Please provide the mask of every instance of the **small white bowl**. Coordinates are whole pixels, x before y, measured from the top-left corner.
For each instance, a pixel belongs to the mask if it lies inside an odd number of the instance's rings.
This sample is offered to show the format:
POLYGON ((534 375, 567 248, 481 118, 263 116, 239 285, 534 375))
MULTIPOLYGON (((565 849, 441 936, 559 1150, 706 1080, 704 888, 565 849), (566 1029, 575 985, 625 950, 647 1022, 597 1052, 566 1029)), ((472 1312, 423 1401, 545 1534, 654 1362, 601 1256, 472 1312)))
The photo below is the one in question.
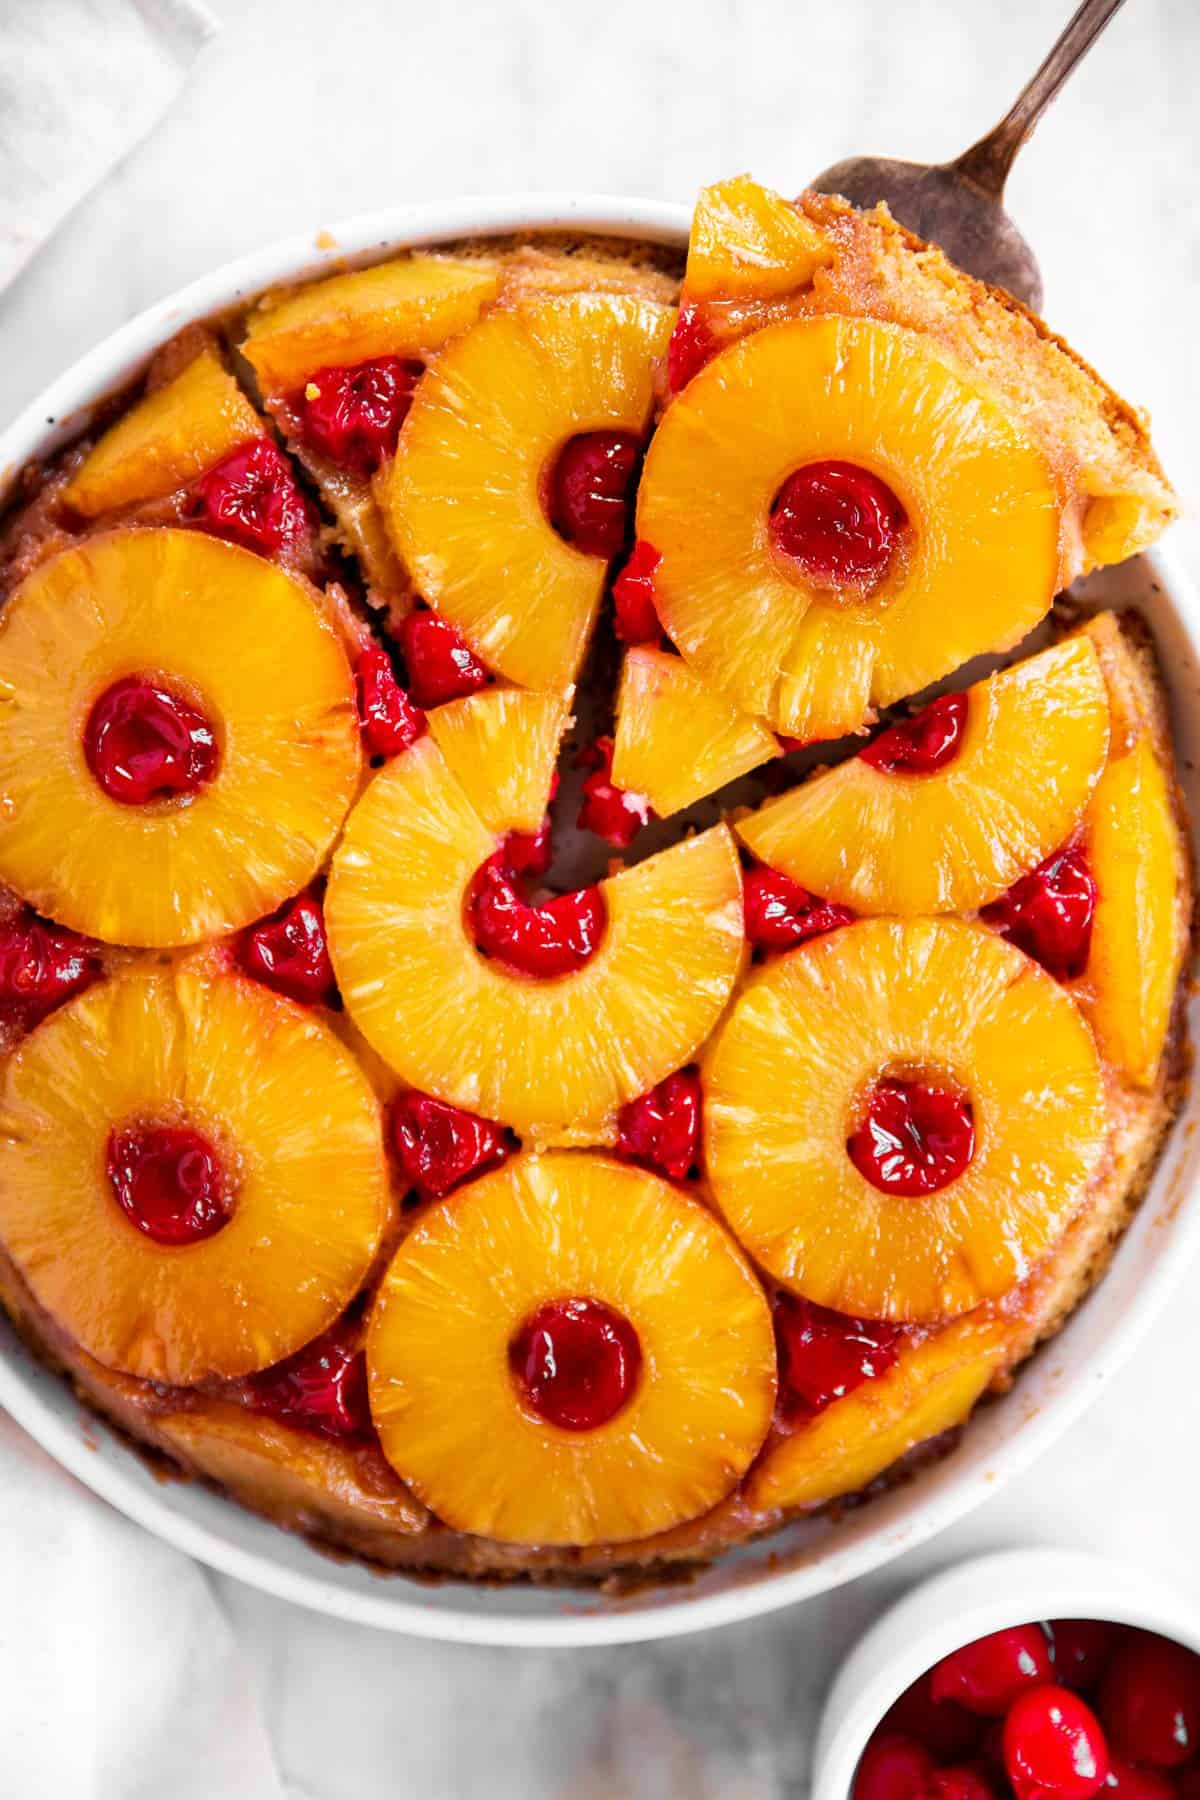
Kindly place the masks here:
POLYGON ((891 1607, 860 1640, 840 1668, 824 1707, 814 1756, 812 1800, 848 1800, 861 1753, 886 1712, 909 1686, 945 1656, 987 1634, 1021 1624, 1072 1618, 1100 1620, 1142 1628, 1176 1641, 1200 1654, 1200 1594, 1126 1563, 1086 1553, 1050 1548, 1005 1551, 959 1564, 921 1584, 891 1607))
MULTIPOLYGON (((953 1523, 1023 1470, 1077 1418, 1127 1358, 1200 1249, 1200 1207, 1184 1204, 1200 1170, 1200 1095, 1194 1090, 1104 1284, 1024 1373, 1010 1394, 984 1409, 952 1453, 840 1522, 809 1520, 722 1557, 688 1584, 670 1583, 624 1597, 595 1590, 384 1578, 360 1562, 332 1559, 197 1482, 165 1481, 82 1406, 60 1378, 32 1360, 0 1318, 0 1404, 70 1472, 133 1519, 208 1564, 277 1596, 355 1622, 451 1641, 518 1646, 589 1645, 656 1639, 750 1619, 862 1576, 953 1523)), ((556 230, 628 237, 685 249, 691 214, 683 206, 602 196, 521 195, 423 206, 402 206, 268 246, 206 276, 140 314, 66 371, 0 435, 0 489, 29 459, 50 454, 84 427, 94 404, 135 376, 160 344, 185 324, 232 307, 269 285, 328 273, 344 260, 369 260, 400 248, 515 232, 556 230)), ((1173 702, 1181 775, 1193 817, 1200 818, 1200 598, 1170 555, 1153 554, 1083 584, 1096 605, 1138 605, 1156 633, 1173 702)), ((1200 1000, 1191 1001, 1193 1035, 1200 1024, 1200 1000)))

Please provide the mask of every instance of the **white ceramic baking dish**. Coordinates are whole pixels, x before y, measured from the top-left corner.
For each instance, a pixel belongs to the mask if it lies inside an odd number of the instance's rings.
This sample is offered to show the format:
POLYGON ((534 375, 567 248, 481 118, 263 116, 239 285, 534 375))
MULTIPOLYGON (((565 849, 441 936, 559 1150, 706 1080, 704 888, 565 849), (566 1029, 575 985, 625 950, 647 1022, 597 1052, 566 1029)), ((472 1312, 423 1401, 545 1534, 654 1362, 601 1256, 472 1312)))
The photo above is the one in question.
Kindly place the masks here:
MULTIPOLYGON (((1088 1404, 1137 1343, 1179 1277, 1200 1234, 1200 1205, 1183 1204, 1194 1182, 1200 1141, 1184 1119, 1172 1136, 1148 1197, 1102 1286, 1022 1376, 1012 1394, 984 1409, 952 1454, 885 1497, 840 1521, 802 1524, 727 1556, 693 1581, 624 1598, 566 1589, 419 1583, 326 1556, 197 1483, 164 1481, 26 1354, 6 1325, 0 1326, 0 1402, 64 1467, 127 1515, 202 1561, 282 1597, 357 1622, 448 1640, 513 1645, 587 1645, 663 1637, 744 1619, 787 1605, 864 1574, 943 1529, 1027 1466, 1088 1404)), ((395 248, 513 231, 563 229, 629 237, 683 247, 689 220, 684 207, 609 197, 517 196, 483 201, 391 209, 273 245, 207 276, 142 313, 69 369, 0 436, 0 471, 6 479, 29 458, 50 452, 80 428, 91 404, 132 378, 159 344, 190 320, 220 311, 276 281, 317 274, 347 258, 366 261, 395 248)), ((1140 606, 1152 622, 1171 685, 1183 774, 1193 817, 1200 816, 1200 600, 1168 556, 1155 554, 1090 581, 1085 597, 1099 604, 1140 606)))

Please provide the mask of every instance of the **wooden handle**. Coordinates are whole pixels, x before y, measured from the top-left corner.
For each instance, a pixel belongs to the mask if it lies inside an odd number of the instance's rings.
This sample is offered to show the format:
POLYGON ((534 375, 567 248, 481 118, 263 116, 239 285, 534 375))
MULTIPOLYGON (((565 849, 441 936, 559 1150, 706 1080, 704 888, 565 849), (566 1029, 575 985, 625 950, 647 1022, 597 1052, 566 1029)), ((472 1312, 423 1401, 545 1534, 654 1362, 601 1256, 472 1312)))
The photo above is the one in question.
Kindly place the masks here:
POLYGON ((1083 0, 1045 59, 1008 112, 994 128, 951 165, 999 202, 1015 156, 1032 132, 1044 112, 1125 0, 1083 0))

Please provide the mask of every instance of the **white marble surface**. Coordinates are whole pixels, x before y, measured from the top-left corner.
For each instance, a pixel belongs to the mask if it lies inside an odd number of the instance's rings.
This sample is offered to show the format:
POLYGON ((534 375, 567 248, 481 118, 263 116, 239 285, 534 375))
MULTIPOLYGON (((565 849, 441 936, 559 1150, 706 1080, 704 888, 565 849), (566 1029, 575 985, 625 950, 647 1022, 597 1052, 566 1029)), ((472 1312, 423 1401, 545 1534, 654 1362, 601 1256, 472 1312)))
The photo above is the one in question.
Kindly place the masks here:
MULTIPOLYGON (((402 198, 563 187, 687 198, 699 183, 744 166, 785 188, 856 148, 927 157, 955 152, 1001 111, 1070 6, 1059 0, 610 0, 603 6, 572 0, 448 0, 423 8, 378 0, 210 0, 225 27, 169 120, 110 177, 0 301, 0 416, 7 417, 55 371, 142 305, 215 263, 271 237, 402 198)), ((977 1548, 1037 1539, 1127 1551, 1168 1572, 1195 1568, 1200 1423, 1195 1302, 1186 1290, 1091 1416, 1030 1474, 936 1543, 861 1585, 759 1624, 664 1645, 569 1655, 438 1648, 325 1621, 224 1580, 213 1582, 245 1650, 288 1792, 298 1800, 446 1799, 487 1794, 494 1800, 768 1800, 803 1792, 814 1713, 839 1651, 887 1596, 925 1570, 977 1548)), ((1190 506, 1200 486, 1200 363, 1193 344, 1200 290, 1200 223, 1195 188, 1200 147, 1200 9, 1194 0, 1133 0, 1024 156, 1009 201, 1044 260, 1049 317, 1121 387, 1153 410, 1165 459, 1190 506)), ((1179 539, 1200 575, 1192 526, 1179 539)))

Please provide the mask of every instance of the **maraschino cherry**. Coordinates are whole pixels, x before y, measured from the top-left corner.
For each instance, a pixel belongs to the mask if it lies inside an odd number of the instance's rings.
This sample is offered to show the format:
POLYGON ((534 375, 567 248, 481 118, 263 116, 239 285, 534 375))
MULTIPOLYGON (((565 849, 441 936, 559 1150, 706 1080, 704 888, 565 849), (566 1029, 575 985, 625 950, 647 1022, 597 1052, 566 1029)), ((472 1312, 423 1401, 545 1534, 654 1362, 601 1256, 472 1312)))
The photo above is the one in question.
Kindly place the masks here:
POLYGON ((196 705, 161 682, 131 675, 110 685, 93 704, 84 729, 83 748, 90 771, 104 793, 118 803, 132 806, 192 795, 216 777, 219 755, 213 723, 196 705))
POLYGON ((391 1106, 388 1123, 390 1144, 406 1183, 423 1199, 442 1198, 462 1181, 502 1162, 509 1153, 509 1142, 503 1126, 417 1090, 406 1090, 397 1095, 391 1106))
POLYGON ((271 439, 265 436, 233 451, 204 475, 195 486, 187 509, 189 518, 201 528, 259 554, 271 557, 306 535, 312 524, 311 512, 286 456, 271 439))
POLYGON ((790 1427, 810 1420, 835 1401, 895 1366, 903 1340, 903 1328, 887 1322, 863 1320, 829 1310, 792 1294, 779 1293, 772 1306, 780 1384, 780 1418, 790 1427))
POLYGON ((254 1409, 325 1438, 369 1442, 375 1435, 369 1407, 365 1353, 358 1344, 359 1330, 345 1320, 281 1363, 248 1378, 244 1386, 247 1399, 254 1409))
POLYGON ((869 1094, 861 1121, 848 1138, 847 1151, 855 1166, 867 1181, 883 1193, 914 1198, 931 1194, 958 1178, 970 1164, 976 1146, 973 1114, 969 1100, 954 1089, 934 1082, 892 1075, 878 1080, 869 1094))
POLYGON ((159 1245, 174 1248, 201 1242, 225 1227, 232 1215, 232 1197, 219 1154, 209 1139, 191 1126, 140 1124, 114 1129, 108 1140, 106 1169, 115 1196, 129 1221, 159 1245))
POLYGON ((884 772, 912 775, 931 775, 948 766, 960 752, 968 714, 968 699, 963 693, 938 697, 911 717, 888 728, 860 753, 860 761, 884 772))
POLYGON ((550 1301, 539 1308, 514 1336, 509 1349, 509 1365, 527 1406, 543 1420, 565 1431, 595 1430, 615 1417, 634 1395, 643 1357, 636 1330, 627 1318, 599 1300, 581 1297, 550 1301))
POLYGON ((640 439, 631 433, 615 430, 597 430, 573 436, 560 451, 548 480, 547 508, 553 526, 565 540, 583 553, 609 559, 620 550, 626 538, 629 501, 641 455, 640 439))
POLYGON ((431 610, 417 608, 404 619, 397 634, 407 667, 410 697, 417 707, 428 709, 478 691, 489 683, 492 677, 454 626, 431 610))
POLYGON ((581 804, 577 819, 578 828, 591 831, 616 848, 626 848, 641 829, 655 817, 646 797, 618 787, 611 780, 614 742, 610 736, 600 736, 578 753, 578 764, 592 770, 583 784, 581 804))
POLYGON ((1004 1629, 971 1642, 945 1657, 930 1673, 930 1694, 935 1702, 952 1701, 979 1715, 1001 1717, 1018 1695, 1034 1686, 1054 1680, 1050 1643, 1042 1626, 1034 1624, 1004 1629))
POLYGON ((1017 1800, 1090 1800, 1104 1786, 1109 1769, 1109 1753, 1102 1728, 1094 1713, 1078 1695, 1061 1685, 1035 1686, 1015 1700, 1007 1714, 1003 1734, 1004 1765, 1017 1800))
POLYGON ((308 891, 288 900, 268 918, 247 929, 239 941, 238 958, 244 970, 266 986, 301 1004, 332 1003, 337 997, 336 982, 327 944, 322 904, 318 894, 308 891))
POLYGON ((370 754, 389 758, 400 754, 421 736, 425 729, 425 715, 398 682, 390 658, 382 645, 371 643, 360 652, 355 669, 358 709, 364 740, 370 754))
POLYGON ((663 634, 656 607, 653 573, 661 561, 661 554, 645 540, 639 540, 613 583, 612 592, 615 615, 615 629, 617 637, 628 645, 656 642, 663 634))
POLYGON ((803 466, 787 477, 774 499, 769 520, 770 537, 780 555, 793 561, 812 582, 833 588, 870 586, 878 582, 888 568, 907 520, 903 506, 888 484, 869 471, 849 462, 824 461, 803 466))
POLYGON ((981 909, 981 918, 997 927, 1003 936, 1034 959, 1059 980, 1073 980, 1082 975, 1087 965, 1098 892, 1083 843, 1077 840, 1052 855, 1013 885, 1001 899, 981 909))
POLYGON ((702 1103, 699 1072, 692 1068, 677 1071, 621 1108, 618 1118, 618 1154, 660 1170, 673 1180, 683 1180, 699 1159, 702 1103))
POLYGON ((756 865, 745 872, 743 879, 743 904, 746 935, 752 946, 765 950, 783 950, 853 921, 855 915, 847 908, 814 895, 787 875, 763 865, 756 865))
POLYGON ((315 371, 293 402, 298 418, 300 435, 312 449, 342 467, 368 475, 394 452, 400 430, 422 372, 422 364, 384 355, 352 366, 326 366, 315 371))
POLYGON ((30 906, 20 906, 0 923, 0 1019, 6 1019, 23 1031, 31 1029, 63 1002, 84 990, 100 976, 102 966, 98 946, 88 938, 40 917, 30 906))
POLYGON ((1101 1687, 1098 1705, 1116 1753, 1127 1759, 1165 1769, 1178 1768, 1200 1749, 1200 1658, 1180 1645, 1147 1633, 1136 1633, 1116 1650, 1101 1687))
POLYGON ((702 369, 718 350, 719 343, 701 311, 692 303, 685 302, 681 307, 668 347, 668 384, 672 394, 677 393, 702 369))
POLYGON ((1050 1629, 1055 1678, 1062 1685, 1086 1692, 1098 1682, 1121 1637, 1121 1628, 1106 1621, 1079 1619, 1054 1621, 1050 1629))

